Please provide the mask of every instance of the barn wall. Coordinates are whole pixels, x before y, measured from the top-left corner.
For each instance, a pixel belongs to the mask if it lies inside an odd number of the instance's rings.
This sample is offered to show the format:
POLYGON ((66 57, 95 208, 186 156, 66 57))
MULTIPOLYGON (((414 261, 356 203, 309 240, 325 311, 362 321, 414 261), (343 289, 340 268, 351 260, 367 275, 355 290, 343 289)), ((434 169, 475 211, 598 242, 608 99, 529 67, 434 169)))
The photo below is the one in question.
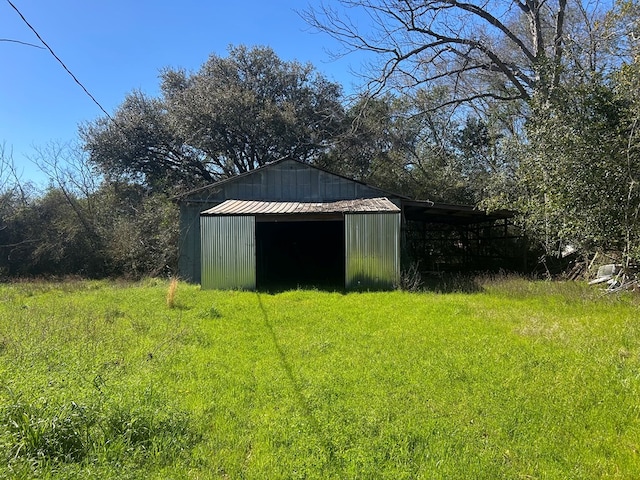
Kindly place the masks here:
POLYGON ((330 173, 296 161, 289 160, 269 165, 242 175, 231 178, 194 192, 184 199, 187 201, 198 201, 213 202, 214 205, 228 199, 247 200, 275 201, 322 202, 363 198, 373 198, 390 195, 376 188, 330 173))
POLYGON ((178 270, 180 278, 188 282, 199 283, 201 278, 201 263, 200 212, 202 208, 202 204, 190 204, 182 203, 180 206, 180 226, 178 266, 178 270))
POLYGON ((255 232, 255 216, 201 216, 200 220, 201 224, 201 284, 203 289, 239 289, 254 290, 256 286, 256 255, 255 232))
POLYGON ((294 161, 287 161, 257 170, 249 175, 237 177, 222 185, 219 193, 221 201, 231 199, 273 201, 326 202, 338 200, 362 198, 372 198, 380 196, 380 191, 370 187, 294 161))
POLYGON ((400 213, 380 213, 376 214, 345 214, 345 288, 350 289, 389 289, 398 283, 400 274, 400 213))

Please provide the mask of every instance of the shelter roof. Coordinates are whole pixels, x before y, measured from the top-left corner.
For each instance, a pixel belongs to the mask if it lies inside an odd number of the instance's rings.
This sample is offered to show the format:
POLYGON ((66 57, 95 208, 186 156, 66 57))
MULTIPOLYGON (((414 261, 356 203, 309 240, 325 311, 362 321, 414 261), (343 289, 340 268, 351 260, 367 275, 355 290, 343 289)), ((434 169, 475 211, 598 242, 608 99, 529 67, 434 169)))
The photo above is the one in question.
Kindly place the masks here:
POLYGON ((460 225, 487 222, 502 219, 512 218, 515 213, 511 211, 505 210, 494 211, 489 213, 470 205, 465 205, 441 203, 428 201, 408 200, 402 199, 402 207, 406 220, 441 223, 460 225))

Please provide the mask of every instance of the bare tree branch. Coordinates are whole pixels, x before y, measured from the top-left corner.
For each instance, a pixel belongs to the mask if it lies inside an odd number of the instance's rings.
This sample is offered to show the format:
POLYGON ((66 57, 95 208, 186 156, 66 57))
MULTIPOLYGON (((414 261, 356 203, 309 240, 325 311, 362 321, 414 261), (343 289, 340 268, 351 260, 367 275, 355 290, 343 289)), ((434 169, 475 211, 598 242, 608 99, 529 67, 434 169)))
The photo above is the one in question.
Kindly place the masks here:
POLYGON ((313 27, 339 40, 344 48, 342 55, 355 51, 369 52, 379 60, 370 67, 369 90, 378 93, 388 88, 411 88, 440 85, 448 86, 459 95, 447 101, 447 105, 473 100, 502 98, 528 100, 534 92, 550 93, 550 89, 560 81, 565 42, 567 0, 512 0, 508 1, 486 0, 335 0, 300 14, 313 27))

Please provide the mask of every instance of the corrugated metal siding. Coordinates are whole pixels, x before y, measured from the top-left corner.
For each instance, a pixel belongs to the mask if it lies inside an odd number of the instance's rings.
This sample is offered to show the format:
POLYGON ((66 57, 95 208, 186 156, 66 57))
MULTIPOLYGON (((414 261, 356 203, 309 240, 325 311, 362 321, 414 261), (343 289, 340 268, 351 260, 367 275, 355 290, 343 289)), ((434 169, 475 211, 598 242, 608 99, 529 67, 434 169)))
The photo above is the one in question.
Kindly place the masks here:
POLYGON ((285 160, 239 176, 222 181, 192 192, 183 198, 183 201, 204 201, 213 205, 229 199, 234 199, 268 201, 301 201, 322 202, 362 198, 372 198, 385 196, 383 191, 365 184, 361 184, 340 176, 325 171, 319 170, 310 165, 291 160, 285 160))
POLYGON ((376 213, 374 214, 345 214, 345 288, 350 289, 385 289, 392 288, 398 282, 400 273, 400 213, 376 213))
POLYGON ((210 216, 200 216, 201 232, 201 284, 203 289, 244 289, 253 290, 256 286, 256 257, 255 234, 255 216, 232 216, 228 217, 210 216))

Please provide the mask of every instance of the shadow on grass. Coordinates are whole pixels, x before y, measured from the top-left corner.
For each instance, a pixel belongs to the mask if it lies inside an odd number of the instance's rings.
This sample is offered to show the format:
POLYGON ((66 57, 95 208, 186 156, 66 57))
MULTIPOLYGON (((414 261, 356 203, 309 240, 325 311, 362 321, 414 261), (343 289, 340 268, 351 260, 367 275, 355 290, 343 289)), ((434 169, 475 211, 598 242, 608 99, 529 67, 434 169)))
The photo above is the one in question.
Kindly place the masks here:
MULTIPOLYGON (((484 273, 436 272, 422 273, 418 282, 407 288, 402 284, 396 287, 402 290, 417 292, 424 291, 438 293, 479 293, 484 291, 483 283, 494 278, 499 278, 501 275, 492 275, 484 273)), ((392 289, 385 286, 372 286, 360 288, 355 287, 349 290, 344 287, 333 284, 279 284, 271 283, 259 286, 255 292, 271 295, 278 294, 293 290, 311 290, 323 292, 338 293, 344 295, 351 292, 374 291, 388 291, 392 289)))
POLYGON ((336 449, 331 439, 325 433, 322 427, 315 416, 307 400, 302 392, 302 389, 299 383, 295 378, 291 365, 287 359, 286 355, 279 342, 272 324, 270 320, 261 298, 260 293, 256 293, 259 307, 263 316, 264 324, 268 331, 274 346, 277 351, 280 363, 291 385, 296 398, 296 402, 306 418, 312 426, 318 437, 324 445, 329 457, 329 462, 334 462, 336 449))

